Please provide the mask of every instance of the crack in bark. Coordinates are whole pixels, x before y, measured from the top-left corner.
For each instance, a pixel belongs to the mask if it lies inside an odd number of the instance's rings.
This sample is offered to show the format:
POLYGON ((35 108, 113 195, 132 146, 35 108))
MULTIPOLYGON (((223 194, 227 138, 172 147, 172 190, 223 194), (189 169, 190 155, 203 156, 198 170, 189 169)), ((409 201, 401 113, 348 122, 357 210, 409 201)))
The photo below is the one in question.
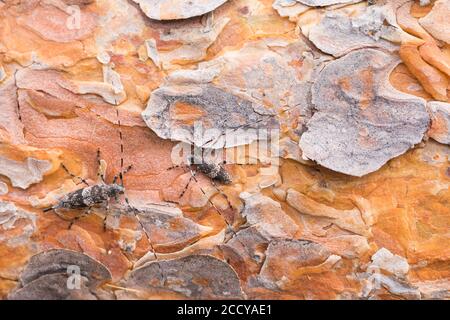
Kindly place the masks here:
POLYGON ((18 117, 19 120, 23 125, 22 120, 20 107, 19 98, 19 93, 18 95, 19 88, 17 84, 17 79, 16 75, 19 70, 18 68, 17 71, 16 69, 13 76, 14 80, 15 90, 16 101, 18 117))
POLYGON ((19 279, 18 278, 14 278, 0 275, 0 280, 15 282, 19 282, 19 279))

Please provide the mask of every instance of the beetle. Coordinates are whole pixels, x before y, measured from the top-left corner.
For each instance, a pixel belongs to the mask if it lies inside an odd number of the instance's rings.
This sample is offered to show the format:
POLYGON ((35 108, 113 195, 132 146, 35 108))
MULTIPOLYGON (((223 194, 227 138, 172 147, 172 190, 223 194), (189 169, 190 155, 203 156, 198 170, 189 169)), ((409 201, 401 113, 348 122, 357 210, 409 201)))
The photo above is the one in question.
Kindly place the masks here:
MULTIPOLYGON (((124 172, 122 169, 118 176, 116 175, 110 184, 106 183, 104 175, 101 171, 100 149, 97 150, 97 160, 99 167, 99 171, 98 176, 101 180, 96 184, 91 185, 84 179, 76 176, 71 173, 63 163, 62 165, 63 169, 73 178, 78 178, 87 186, 64 195, 56 204, 43 210, 45 212, 53 211, 62 219, 70 221, 69 230, 75 221, 89 214, 91 209, 96 206, 104 206, 108 211, 109 207, 109 201, 112 199, 118 200, 119 196, 125 194, 125 189, 123 183, 123 175, 127 173, 132 168, 131 164, 124 172), (72 210, 79 210, 86 209, 86 213, 72 219, 67 219, 60 215, 58 211, 59 209, 72 210), (116 182, 119 177, 121 181, 121 185, 116 182)), ((105 215, 104 224, 104 228, 106 228, 106 217, 105 215)), ((128 204, 128 199, 125 200, 128 204)))
POLYGON ((222 164, 218 163, 203 161, 197 157, 193 156, 188 156, 188 166, 190 167, 194 165, 198 171, 204 174, 211 179, 223 184, 228 185, 232 183, 232 178, 228 171, 224 168, 222 164))

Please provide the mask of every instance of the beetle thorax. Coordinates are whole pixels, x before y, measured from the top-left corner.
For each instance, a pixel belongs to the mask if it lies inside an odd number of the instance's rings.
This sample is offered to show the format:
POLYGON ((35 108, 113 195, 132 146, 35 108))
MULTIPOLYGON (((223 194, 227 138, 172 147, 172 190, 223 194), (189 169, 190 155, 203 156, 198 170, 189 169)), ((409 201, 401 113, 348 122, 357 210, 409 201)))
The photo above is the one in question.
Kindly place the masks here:
POLYGON ((109 197, 115 197, 121 194, 124 194, 125 190, 123 186, 113 183, 115 184, 112 184, 106 185, 106 193, 107 193, 109 197))

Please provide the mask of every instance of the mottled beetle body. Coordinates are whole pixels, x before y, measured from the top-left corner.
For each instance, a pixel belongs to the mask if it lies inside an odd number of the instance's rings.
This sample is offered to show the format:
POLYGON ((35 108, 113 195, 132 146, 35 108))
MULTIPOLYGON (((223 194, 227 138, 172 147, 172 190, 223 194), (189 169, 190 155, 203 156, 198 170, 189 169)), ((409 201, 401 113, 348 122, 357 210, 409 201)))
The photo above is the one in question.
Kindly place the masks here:
POLYGON ((121 185, 115 183, 111 184, 98 184, 90 186, 71 192, 66 195, 54 206, 44 210, 44 211, 48 211, 58 209, 85 209, 100 204, 102 204, 108 201, 112 198, 117 198, 119 195, 124 194, 125 190, 121 185))
POLYGON ((198 159, 191 155, 188 159, 189 166, 195 165, 197 170, 204 174, 211 179, 224 184, 228 185, 232 183, 232 179, 231 176, 225 168, 221 164, 204 162, 202 159, 198 159))

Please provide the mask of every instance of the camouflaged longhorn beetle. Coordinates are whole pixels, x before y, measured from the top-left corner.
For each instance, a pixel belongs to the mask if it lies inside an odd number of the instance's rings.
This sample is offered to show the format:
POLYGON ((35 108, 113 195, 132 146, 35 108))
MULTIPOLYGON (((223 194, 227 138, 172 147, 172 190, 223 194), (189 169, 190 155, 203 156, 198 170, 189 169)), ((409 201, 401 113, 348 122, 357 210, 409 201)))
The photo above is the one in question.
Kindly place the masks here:
POLYGON ((70 221, 69 230, 75 221, 91 213, 91 208, 98 205, 105 205, 106 209, 106 213, 103 222, 103 227, 106 231, 106 220, 108 216, 109 208, 109 202, 113 197, 117 202, 120 195, 125 195, 124 199, 129 210, 133 213, 143 232, 147 240, 154 255, 161 274, 161 277, 164 281, 165 277, 164 272, 159 262, 158 256, 154 247, 150 236, 146 230, 144 225, 139 216, 139 210, 131 205, 128 198, 125 194, 124 180, 123 177, 132 167, 130 164, 124 171, 124 161, 123 157, 124 151, 123 136, 121 128, 121 122, 118 109, 116 109, 117 122, 119 130, 120 146, 120 171, 118 175, 115 175, 111 184, 106 183, 104 172, 100 157, 100 149, 97 150, 98 177, 101 181, 91 186, 85 179, 74 175, 62 164, 63 169, 73 178, 77 178, 87 186, 80 189, 69 193, 61 198, 56 205, 42 210, 45 212, 54 211, 61 219, 70 221), (58 213, 58 209, 87 209, 87 212, 72 219, 67 219, 58 213), (120 185, 116 182, 120 178, 120 185))
MULTIPOLYGON (((78 178, 87 186, 85 187, 69 193, 61 198, 58 203, 51 207, 44 209, 44 212, 54 211, 60 218, 70 221, 69 230, 75 221, 89 214, 92 208, 99 205, 104 205, 108 212, 109 208, 109 201, 113 198, 117 201, 119 196, 125 194, 125 189, 123 183, 123 175, 127 173, 132 167, 131 165, 123 171, 122 168, 120 173, 114 177, 113 182, 110 184, 106 183, 104 175, 101 171, 100 149, 97 149, 97 161, 99 168, 98 177, 101 179, 99 183, 90 186, 85 179, 75 176, 62 164, 63 169, 73 178, 78 178), (72 219, 67 219, 58 213, 57 209, 87 209, 86 213, 72 219), (121 183, 119 185, 116 181, 120 179, 121 183)), ((104 224, 104 228, 106 228, 106 217, 105 215, 104 224)), ((126 201, 128 203, 127 198, 126 201)))
MULTIPOLYGON (((213 185, 226 199, 227 197, 217 187, 216 182, 226 185, 232 184, 232 178, 229 172, 223 166, 226 162, 224 161, 221 163, 208 162, 203 156, 201 157, 193 155, 189 155, 186 160, 187 160, 186 166, 188 167, 191 173, 191 178, 180 197, 183 196, 193 179, 196 181, 195 175, 196 176, 197 171, 202 173, 208 177, 213 185)), ((204 145, 217 141, 217 140, 226 133, 222 133, 220 136, 211 139, 207 141, 204 145)), ((182 166, 174 166, 167 169, 169 170, 180 167, 182 166)), ((258 120, 254 124, 262 122, 262 120, 258 120)), ((232 131, 236 131, 242 128, 237 128, 232 131)))
MULTIPOLYGON (((74 175, 62 164, 63 169, 73 178, 78 178, 87 186, 80 189, 69 193, 62 198, 56 205, 42 210, 45 212, 54 211, 57 216, 64 220, 70 221, 69 228, 70 230, 74 222, 90 214, 91 208, 97 205, 105 205, 106 209, 106 213, 103 222, 103 227, 106 231, 106 220, 108 216, 109 206, 109 202, 113 197, 117 202, 119 195, 124 195, 125 191, 123 177, 132 167, 131 164, 123 171, 123 156, 121 159, 121 169, 118 175, 114 176, 112 184, 106 184, 100 158, 100 151, 98 148, 97 153, 97 160, 99 168, 98 175, 102 180, 98 183, 90 186, 85 179, 74 175), (87 212, 72 219, 67 219, 57 212, 58 209, 87 209, 87 212), (117 179, 120 179, 120 184, 117 183, 117 179)), ((125 201, 130 211, 132 211, 146 237, 152 251, 154 255, 163 280, 165 279, 164 272, 159 262, 159 259, 150 237, 145 228, 137 212, 140 211, 131 205, 127 197, 125 196, 125 201)), ((121 143, 122 143, 122 134, 120 130, 121 143)), ((123 143, 120 150, 123 151, 123 143)))
MULTIPOLYGON (((69 193, 61 198, 54 206, 44 209, 44 212, 54 211, 58 216, 64 220, 70 221, 69 229, 71 228, 74 222, 90 214, 93 207, 100 205, 105 206, 107 215, 106 213, 103 223, 105 230, 106 228, 106 221, 109 208, 109 202, 113 197, 117 202, 119 196, 125 194, 124 182, 123 177, 132 167, 131 165, 124 170, 124 164, 123 155, 124 149, 120 118, 118 109, 116 109, 117 123, 119 127, 120 149, 121 154, 120 163, 120 171, 118 175, 114 176, 112 183, 108 184, 105 180, 105 175, 101 161, 100 154, 100 149, 97 150, 97 162, 99 170, 97 175, 99 182, 95 184, 91 185, 84 179, 73 175, 62 163, 62 167, 73 179, 76 178, 86 185, 86 187, 80 189, 69 193), (72 219, 67 219, 58 212, 58 209, 84 209, 88 211, 72 219), (120 184, 116 182, 119 178, 120 184)), ((136 209, 131 206, 127 197, 125 195, 125 201, 128 207, 135 215, 142 227, 143 226, 136 212, 136 209)))
MULTIPOLYGON (((182 198, 188 189, 192 181, 198 183, 197 175, 198 171, 208 177, 210 182, 222 197, 224 197, 228 204, 229 208, 233 208, 231 203, 227 195, 219 189, 216 183, 217 182, 221 184, 228 185, 232 184, 232 177, 222 164, 226 162, 220 163, 210 162, 199 156, 189 155, 186 159, 186 163, 183 165, 176 165, 169 168, 166 170, 172 170, 178 168, 187 168, 191 176, 178 198, 182 198)), ((226 224, 229 231, 235 236, 237 235, 233 227, 221 211, 212 201, 202 187, 198 186, 199 189, 205 197, 210 205, 214 208, 223 219, 226 224)))
POLYGON ((221 163, 208 162, 201 159, 197 157, 190 155, 187 160, 187 166, 190 168, 195 165, 196 170, 204 174, 212 180, 213 182, 216 181, 222 184, 228 185, 232 183, 232 179, 229 173, 223 166, 221 163))
MULTIPOLYGON (((228 171, 224 168, 222 164, 218 163, 211 162, 207 162, 200 158, 192 155, 191 155, 186 158, 187 161, 185 166, 189 169, 191 176, 188 182, 179 197, 182 198, 187 190, 188 190, 189 186, 192 181, 198 182, 196 178, 197 172, 201 172, 202 173, 209 178, 212 184, 221 195, 225 197, 231 207, 230 203, 227 196, 217 188, 216 182, 226 185, 230 185, 232 182, 231 176, 228 171)), ((178 165, 171 167, 167 169, 170 170, 177 168, 181 168, 184 166, 178 165)), ((201 188, 199 189, 206 195, 201 188)))

